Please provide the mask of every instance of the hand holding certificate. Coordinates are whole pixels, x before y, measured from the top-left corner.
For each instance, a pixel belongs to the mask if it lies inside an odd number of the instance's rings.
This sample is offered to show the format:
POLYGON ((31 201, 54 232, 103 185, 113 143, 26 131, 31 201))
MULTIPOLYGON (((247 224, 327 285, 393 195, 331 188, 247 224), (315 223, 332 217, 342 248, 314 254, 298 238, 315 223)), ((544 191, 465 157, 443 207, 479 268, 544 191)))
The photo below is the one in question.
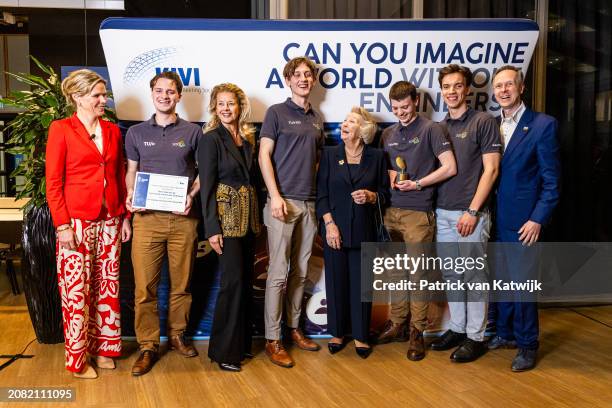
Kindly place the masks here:
POLYGON ((166 175, 153 173, 141 172, 137 172, 134 187, 134 192, 132 200, 132 207, 135 209, 142 209, 177 212, 185 212, 186 199, 189 181, 187 177, 166 175))

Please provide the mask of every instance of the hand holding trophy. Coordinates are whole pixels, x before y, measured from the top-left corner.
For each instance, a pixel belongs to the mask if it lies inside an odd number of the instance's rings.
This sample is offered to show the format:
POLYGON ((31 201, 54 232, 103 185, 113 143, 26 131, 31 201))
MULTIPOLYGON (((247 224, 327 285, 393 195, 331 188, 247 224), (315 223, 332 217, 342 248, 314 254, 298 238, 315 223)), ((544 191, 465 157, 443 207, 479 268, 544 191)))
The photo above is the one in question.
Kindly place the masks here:
POLYGON ((406 163, 404 159, 400 156, 397 156, 395 160, 396 165, 397 165, 400 170, 401 171, 397 172, 396 179, 396 183, 403 181, 409 180, 408 174, 406 170, 406 163))

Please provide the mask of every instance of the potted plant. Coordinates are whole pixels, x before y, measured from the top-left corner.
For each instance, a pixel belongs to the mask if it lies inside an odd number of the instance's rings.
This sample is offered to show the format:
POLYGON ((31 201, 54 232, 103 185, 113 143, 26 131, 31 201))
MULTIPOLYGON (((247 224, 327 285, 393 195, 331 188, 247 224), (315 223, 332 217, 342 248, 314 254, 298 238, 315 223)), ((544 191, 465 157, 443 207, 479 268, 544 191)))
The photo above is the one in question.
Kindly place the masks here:
MULTIPOLYGON (((60 78, 51 67, 43 64, 34 57, 30 56, 35 65, 43 72, 44 77, 23 73, 6 73, 19 81, 31 86, 31 91, 15 91, 9 96, 0 100, 3 104, 17 107, 23 110, 6 126, 10 133, 8 152, 23 157, 11 175, 13 177, 21 176, 25 182, 15 198, 30 198, 23 209, 24 219, 22 238, 23 253, 22 272, 25 296, 35 333, 40 343, 59 343, 64 341, 62 328, 61 305, 58 288, 55 255, 55 232, 45 193, 45 154, 48 130, 52 121, 68 117, 73 113, 62 94, 60 78)), ((111 120, 115 119, 114 112, 107 109, 107 115, 111 120)))

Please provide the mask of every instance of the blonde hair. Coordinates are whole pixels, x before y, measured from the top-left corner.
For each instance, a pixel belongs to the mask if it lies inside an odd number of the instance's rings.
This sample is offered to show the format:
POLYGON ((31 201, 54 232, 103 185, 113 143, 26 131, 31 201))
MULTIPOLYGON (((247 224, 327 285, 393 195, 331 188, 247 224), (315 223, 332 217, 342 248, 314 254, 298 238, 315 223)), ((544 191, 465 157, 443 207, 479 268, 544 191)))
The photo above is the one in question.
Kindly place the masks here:
POLYGON ((236 85, 231 83, 223 83, 217 85, 213 88, 210 96, 209 111, 211 118, 204 128, 204 132, 214 129, 220 126, 221 122, 216 112, 217 98, 220 93, 226 92, 234 94, 240 107, 240 111, 238 129, 241 137, 248 142, 253 145, 255 144, 255 128, 251 123, 247 122, 251 112, 250 103, 244 91, 236 85))
POLYGON ((362 119, 363 123, 360 127, 359 132, 359 136, 365 144, 370 144, 373 140, 377 130, 377 124, 371 113, 364 108, 360 106, 354 106, 350 112, 360 115, 362 119))
POLYGON ((89 94, 97 84, 101 82, 106 86, 106 81, 100 75, 93 71, 86 69, 82 69, 71 72, 62 82, 61 89, 67 103, 76 110, 77 106, 76 102, 73 97, 77 96, 81 97, 89 94))

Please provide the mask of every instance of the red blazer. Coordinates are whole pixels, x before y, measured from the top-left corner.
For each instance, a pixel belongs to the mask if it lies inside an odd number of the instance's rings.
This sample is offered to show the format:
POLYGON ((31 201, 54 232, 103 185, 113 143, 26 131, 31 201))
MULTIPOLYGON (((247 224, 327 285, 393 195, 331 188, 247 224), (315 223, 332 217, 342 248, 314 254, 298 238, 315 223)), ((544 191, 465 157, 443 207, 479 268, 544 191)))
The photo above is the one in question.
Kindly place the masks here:
POLYGON ((108 121, 100 120, 103 140, 103 153, 101 154, 82 123, 75 114, 69 118, 52 122, 50 127, 46 149, 46 190, 47 200, 55 226, 69 224, 71 218, 95 220, 100 213, 104 196, 109 215, 118 216, 126 213, 125 204, 126 195, 125 176, 125 163, 122 138, 119 128, 108 121))

